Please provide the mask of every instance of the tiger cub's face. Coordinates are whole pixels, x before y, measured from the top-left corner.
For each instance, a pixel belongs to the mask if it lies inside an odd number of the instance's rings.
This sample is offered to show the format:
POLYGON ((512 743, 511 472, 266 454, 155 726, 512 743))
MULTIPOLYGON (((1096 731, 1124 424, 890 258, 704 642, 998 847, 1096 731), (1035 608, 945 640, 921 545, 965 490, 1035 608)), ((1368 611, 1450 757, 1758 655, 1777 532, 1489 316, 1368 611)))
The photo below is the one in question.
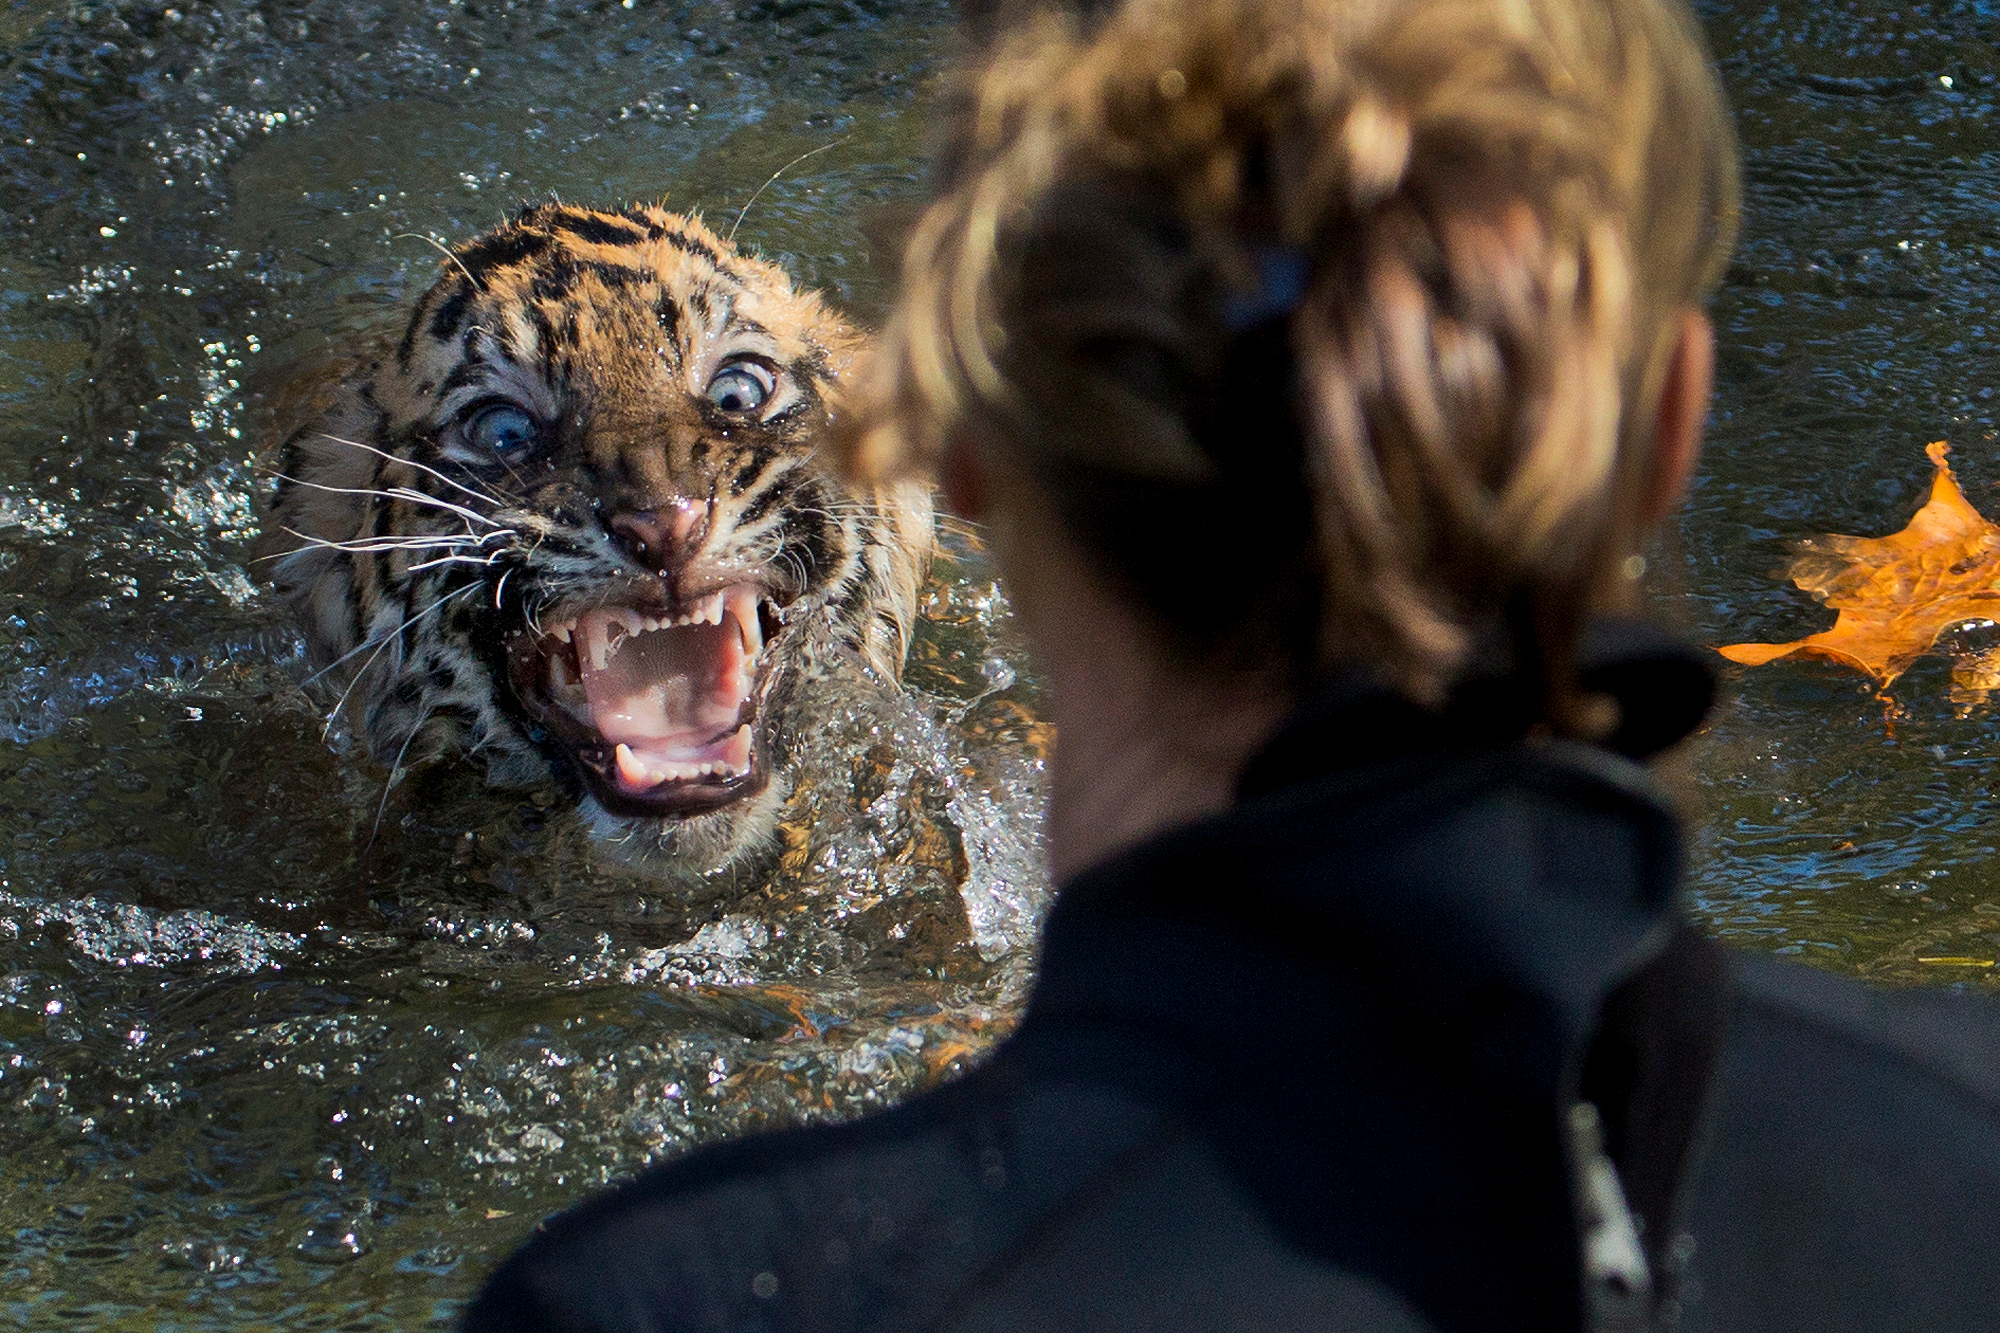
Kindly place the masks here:
POLYGON ((652 208, 610 213, 547 204, 456 248, 399 338, 319 398, 317 415, 283 442, 264 542, 278 588, 302 616, 312 658, 379 759, 395 767, 456 752, 482 755, 500 783, 535 781, 552 769, 614 841, 692 872, 722 867, 770 836, 813 674, 837 655, 858 659, 893 681, 900 669, 932 543, 930 499, 921 486, 858 490, 837 479, 820 447, 861 338, 775 266, 738 253, 696 220, 652 208))

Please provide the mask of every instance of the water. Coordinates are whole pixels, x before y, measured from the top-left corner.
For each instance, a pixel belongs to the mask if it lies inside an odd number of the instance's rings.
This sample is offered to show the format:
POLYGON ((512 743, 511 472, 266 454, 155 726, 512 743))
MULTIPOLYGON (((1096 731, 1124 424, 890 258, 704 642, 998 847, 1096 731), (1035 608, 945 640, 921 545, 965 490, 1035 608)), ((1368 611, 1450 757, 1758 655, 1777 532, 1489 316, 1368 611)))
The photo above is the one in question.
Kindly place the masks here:
MULTIPOLYGON (((887 266, 866 219, 920 188, 923 109, 949 16, 940 2, 341 4, 318 0, 164 6, 0 1, 0 963, 0 1327, 412 1328, 441 1322, 538 1217, 647 1158, 730 1132, 856 1111, 946 1075, 1008 1028, 1041 901, 1034 814, 1046 734, 977 544, 957 535, 933 585, 908 696, 844 692, 771 881, 743 898, 678 898, 594 858, 547 794, 499 797, 449 774, 390 794, 301 698, 296 642, 244 578, 260 376, 379 319, 430 278, 437 239, 483 230, 521 199, 668 200, 726 225, 774 172, 813 148, 744 214, 740 236, 867 317, 886 300, 887 266)), ((2000 514, 1986 299, 2000 261, 1992 139, 2000 20, 1978 5, 1710 4, 1705 11, 1750 149, 1749 230, 1716 312, 1723 346, 1716 429, 1689 509, 1652 560, 1662 609, 1703 642, 1792 638, 1829 620, 1773 574, 1799 535, 1899 528, 1929 482, 1922 444, 1947 435, 1973 500, 2000 514)), ((1723 936, 1886 980, 1989 986, 1992 972, 1918 959, 2000 956, 1988 759, 2000 724, 1991 710, 1958 717, 1941 664, 1905 677, 1893 726, 1865 684, 1826 664, 1728 670, 1723 707, 1696 747, 1696 911, 1723 936)))
POLYGON ((933 583, 905 697, 849 681, 829 703, 828 746, 804 772, 777 872, 745 895, 681 894, 599 860, 548 792, 502 797, 449 772, 389 793, 301 696, 297 642, 245 579, 260 376, 380 318, 430 281, 438 256, 422 237, 462 238, 530 199, 669 200, 726 226, 750 202, 739 236, 866 316, 883 304, 885 272, 862 223, 918 186, 921 90, 943 25, 939 6, 387 5, 189 6, 13 6, 0 21, 7 76, 0 84, 0 599, 0 1326, 404 1328, 446 1322, 481 1274, 543 1215, 650 1157, 729 1132, 855 1112, 949 1074, 1009 1026, 1044 890, 1035 834, 1044 733, 975 541, 956 535, 933 583))
MULTIPOLYGON (((1946 437, 1969 498, 1987 514, 2000 514, 2000 455, 1994 444, 2000 349, 1988 331, 2000 282, 2000 164, 1992 131, 2000 104, 2000 17, 1989 4, 1785 3, 1705 6, 1748 155, 1747 231, 1716 310, 1721 346, 1717 407, 1704 466, 1664 564, 1677 611, 1700 642, 1783 641, 1831 625, 1832 615, 1778 576, 1799 536, 1827 532, 1882 535, 1899 529, 1929 490, 1925 442, 1946 437)), ((1991 706, 1959 717, 1942 660, 1928 660, 1894 686, 1902 716, 1887 719, 1868 682, 1829 663, 1792 662, 1750 670, 1728 667, 1723 705, 1695 756, 1704 807, 1694 891, 1698 912, 1723 936, 1884 980, 1994 986, 1993 970, 1920 962, 1922 958, 2000 959, 2000 895, 1991 758, 2000 747, 2000 718, 1991 706)))

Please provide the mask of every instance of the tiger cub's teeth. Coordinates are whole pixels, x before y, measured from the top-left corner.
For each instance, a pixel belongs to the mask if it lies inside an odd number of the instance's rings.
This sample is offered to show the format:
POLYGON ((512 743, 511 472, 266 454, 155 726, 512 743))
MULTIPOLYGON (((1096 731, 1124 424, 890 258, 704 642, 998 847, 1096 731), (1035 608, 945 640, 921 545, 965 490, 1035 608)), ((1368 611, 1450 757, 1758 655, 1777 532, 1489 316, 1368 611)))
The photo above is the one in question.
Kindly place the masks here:
POLYGON ((684 781, 707 777, 733 778, 742 776, 745 770, 739 770, 724 762, 712 761, 698 763, 673 761, 649 762, 638 757, 627 743, 618 743, 614 750, 614 761, 620 777, 634 786, 655 786, 667 782, 684 781))
POLYGON ((628 744, 618 743, 614 750, 614 761, 620 777, 635 784, 643 784, 650 781, 650 776, 636 758, 628 744))
POLYGON ((661 627, 680 627, 705 624, 721 625, 726 593, 718 593, 705 598, 677 616, 660 622, 661 627))

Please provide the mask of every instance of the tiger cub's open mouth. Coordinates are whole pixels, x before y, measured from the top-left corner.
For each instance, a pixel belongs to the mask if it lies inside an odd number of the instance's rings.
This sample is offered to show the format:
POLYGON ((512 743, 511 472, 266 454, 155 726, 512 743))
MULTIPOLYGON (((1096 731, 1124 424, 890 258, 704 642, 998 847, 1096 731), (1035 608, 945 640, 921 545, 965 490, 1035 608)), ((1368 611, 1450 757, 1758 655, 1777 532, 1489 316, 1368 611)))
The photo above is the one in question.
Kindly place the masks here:
POLYGON ((510 674, 517 694, 536 722, 569 752, 591 793, 613 814, 655 816, 690 815, 712 810, 762 790, 771 776, 753 725, 772 676, 764 648, 779 613, 766 591, 755 584, 736 584, 676 606, 603 605, 540 621, 539 628, 521 630, 509 641, 510 674))

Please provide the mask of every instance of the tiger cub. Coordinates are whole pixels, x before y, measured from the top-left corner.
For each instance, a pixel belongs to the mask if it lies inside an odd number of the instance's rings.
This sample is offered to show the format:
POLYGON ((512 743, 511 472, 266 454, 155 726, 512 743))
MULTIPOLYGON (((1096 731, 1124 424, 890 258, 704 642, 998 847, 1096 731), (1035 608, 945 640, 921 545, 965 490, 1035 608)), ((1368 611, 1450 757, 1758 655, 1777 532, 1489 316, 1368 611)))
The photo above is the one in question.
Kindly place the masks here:
POLYGON ((930 492, 918 483, 856 488, 838 478, 822 446, 863 338, 776 266, 738 252, 696 219, 649 207, 613 213, 547 203, 453 249, 400 335, 318 388, 310 417, 275 449, 277 485, 259 545, 277 591, 302 623, 312 666, 376 757, 393 769, 454 754, 479 755, 496 785, 531 785, 553 771, 605 837, 659 865, 702 874, 736 863, 771 838, 787 789, 785 763, 806 730, 814 678, 841 655, 898 679, 934 541, 930 492))

